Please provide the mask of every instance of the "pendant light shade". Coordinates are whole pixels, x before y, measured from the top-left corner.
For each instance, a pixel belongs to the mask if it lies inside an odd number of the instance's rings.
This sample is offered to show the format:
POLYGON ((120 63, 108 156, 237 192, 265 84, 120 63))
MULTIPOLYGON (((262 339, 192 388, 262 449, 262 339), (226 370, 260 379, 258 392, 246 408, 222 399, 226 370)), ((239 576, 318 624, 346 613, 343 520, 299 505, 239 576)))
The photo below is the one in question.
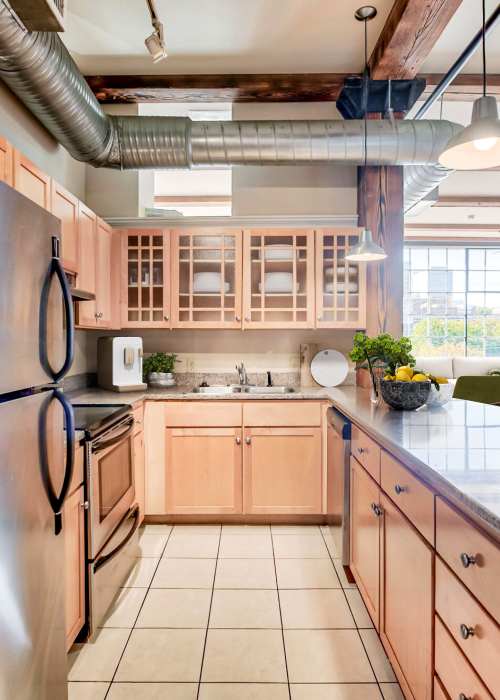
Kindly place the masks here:
POLYGON ((378 245, 374 242, 371 230, 365 228, 361 233, 358 243, 350 247, 346 255, 346 260, 353 262, 369 262, 384 260, 387 256, 386 252, 378 245))
POLYGON ((468 127, 451 139, 446 148, 439 158, 440 164, 448 168, 456 170, 474 170, 485 169, 500 166, 500 123, 496 99, 494 96, 485 95, 474 101, 471 123, 468 127))

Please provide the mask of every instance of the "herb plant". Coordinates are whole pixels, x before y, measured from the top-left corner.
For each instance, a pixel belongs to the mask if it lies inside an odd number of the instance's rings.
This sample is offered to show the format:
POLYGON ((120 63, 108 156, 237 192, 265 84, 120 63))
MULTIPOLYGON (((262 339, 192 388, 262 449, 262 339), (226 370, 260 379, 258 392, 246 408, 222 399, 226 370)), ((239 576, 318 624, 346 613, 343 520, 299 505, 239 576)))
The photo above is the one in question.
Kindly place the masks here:
POLYGON ((349 355, 350 359, 355 362, 361 367, 365 366, 369 369, 375 394, 378 394, 374 372, 374 368, 379 367, 383 367, 392 374, 395 374, 397 367, 406 365, 415 366, 415 359, 411 353, 412 346, 409 338, 404 336, 398 339, 386 333, 371 338, 360 332, 354 334, 353 347, 349 355))
POLYGON ((163 352, 158 352, 146 357, 143 361, 143 377, 146 378, 151 373, 171 373, 174 371, 177 358, 177 354, 167 354, 163 352))

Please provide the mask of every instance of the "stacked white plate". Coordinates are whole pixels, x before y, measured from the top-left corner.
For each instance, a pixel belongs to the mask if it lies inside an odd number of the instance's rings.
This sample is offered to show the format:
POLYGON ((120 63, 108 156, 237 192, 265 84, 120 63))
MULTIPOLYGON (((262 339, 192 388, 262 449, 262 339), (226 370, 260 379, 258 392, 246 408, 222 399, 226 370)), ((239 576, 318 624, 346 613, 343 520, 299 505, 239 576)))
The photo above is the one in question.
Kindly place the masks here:
MULTIPOLYGON (((358 284, 355 282, 349 282, 347 285, 347 293, 358 293, 358 284)), ((346 285, 342 282, 338 282, 336 287, 336 291, 339 295, 346 292, 346 285)), ((333 286, 333 282, 327 282, 325 285, 325 293, 329 294, 333 294, 334 289, 333 286)))
MULTIPOLYGON (((199 272, 193 274, 193 293, 197 293, 220 294, 221 290, 221 273, 215 272, 199 272)), ((230 288, 229 282, 224 282, 224 290, 227 294, 230 288)))
MULTIPOLYGON (((285 272, 272 272, 270 273, 265 273, 264 280, 264 289, 265 293, 273 294, 287 294, 292 293, 293 287, 293 274, 285 272)), ((299 292, 299 284, 296 282, 296 292, 299 292)), ((262 284, 259 282, 259 291, 262 291, 262 284)))
POLYGON ((264 260, 271 261, 287 261, 293 259, 293 247, 289 245, 279 244, 268 246, 264 248, 264 260))
MULTIPOLYGON (((334 267, 325 268, 324 273, 325 277, 333 278, 334 274, 334 267)), ((356 266, 349 265, 348 269, 348 273, 349 277, 354 276, 358 273, 356 266)), ((337 269, 337 279, 344 279, 345 275, 345 268, 342 267, 337 269)))

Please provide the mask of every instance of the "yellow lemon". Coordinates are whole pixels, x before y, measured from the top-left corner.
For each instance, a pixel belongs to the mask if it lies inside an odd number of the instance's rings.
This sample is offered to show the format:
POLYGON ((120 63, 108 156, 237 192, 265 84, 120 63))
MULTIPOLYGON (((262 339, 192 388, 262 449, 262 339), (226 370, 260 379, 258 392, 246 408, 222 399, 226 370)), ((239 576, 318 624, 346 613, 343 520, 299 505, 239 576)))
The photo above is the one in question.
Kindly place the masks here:
POLYGON ((436 380, 438 384, 447 384, 449 383, 448 378, 444 377, 435 377, 436 380))
POLYGON ((398 370, 396 373, 395 377, 397 381, 402 381, 406 382, 411 381, 411 377, 408 373, 404 371, 398 370))
POLYGON ((418 381, 420 382, 425 381, 429 381, 429 379, 425 374, 419 373, 417 374, 416 374, 412 377, 412 381, 418 381))
POLYGON ((412 379, 414 373, 413 369, 409 366, 402 366, 398 368, 397 372, 406 372, 411 380, 411 377, 412 379))
POLYGON ((384 376, 384 380, 389 381, 393 381, 395 378, 395 376, 390 374, 388 374, 384 376))

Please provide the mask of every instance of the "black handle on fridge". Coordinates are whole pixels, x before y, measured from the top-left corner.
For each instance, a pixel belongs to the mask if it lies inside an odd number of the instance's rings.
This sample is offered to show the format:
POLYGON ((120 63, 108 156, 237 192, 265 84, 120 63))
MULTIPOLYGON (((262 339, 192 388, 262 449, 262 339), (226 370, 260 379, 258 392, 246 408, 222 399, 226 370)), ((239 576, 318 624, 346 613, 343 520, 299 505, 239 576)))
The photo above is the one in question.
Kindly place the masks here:
POLYGON ((63 378, 72 365, 74 354, 74 322, 72 301, 70 288, 59 258, 59 238, 52 236, 52 257, 47 276, 42 289, 40 304, 39 325, 39 331, 40 361, 43 367, 50 377, 56 382, 63 378), (54 274, 57 278, 61 287, 66 325, 65 348, 65 359, 60 369, 56 371, 51 365, 48 357, 47 338, 48 311, 50 287, 54 274))
POLYGON ((69 490, 73 475, 74 463, 75 440, 74 419, 73 408, 64 395, 59 389, 55 389, 42 405, 39 418, 39 449, 42 481, 51 507, 54 513, 55 523, 55 536, 62 532, 62 509, 69 490), (47 416, 50 403, 55 399, 60 403, 64 412, 66 431, 66 451, 65 472, 60 492, 57 496, 55 492, 51 476, 47 444, 47 416))

